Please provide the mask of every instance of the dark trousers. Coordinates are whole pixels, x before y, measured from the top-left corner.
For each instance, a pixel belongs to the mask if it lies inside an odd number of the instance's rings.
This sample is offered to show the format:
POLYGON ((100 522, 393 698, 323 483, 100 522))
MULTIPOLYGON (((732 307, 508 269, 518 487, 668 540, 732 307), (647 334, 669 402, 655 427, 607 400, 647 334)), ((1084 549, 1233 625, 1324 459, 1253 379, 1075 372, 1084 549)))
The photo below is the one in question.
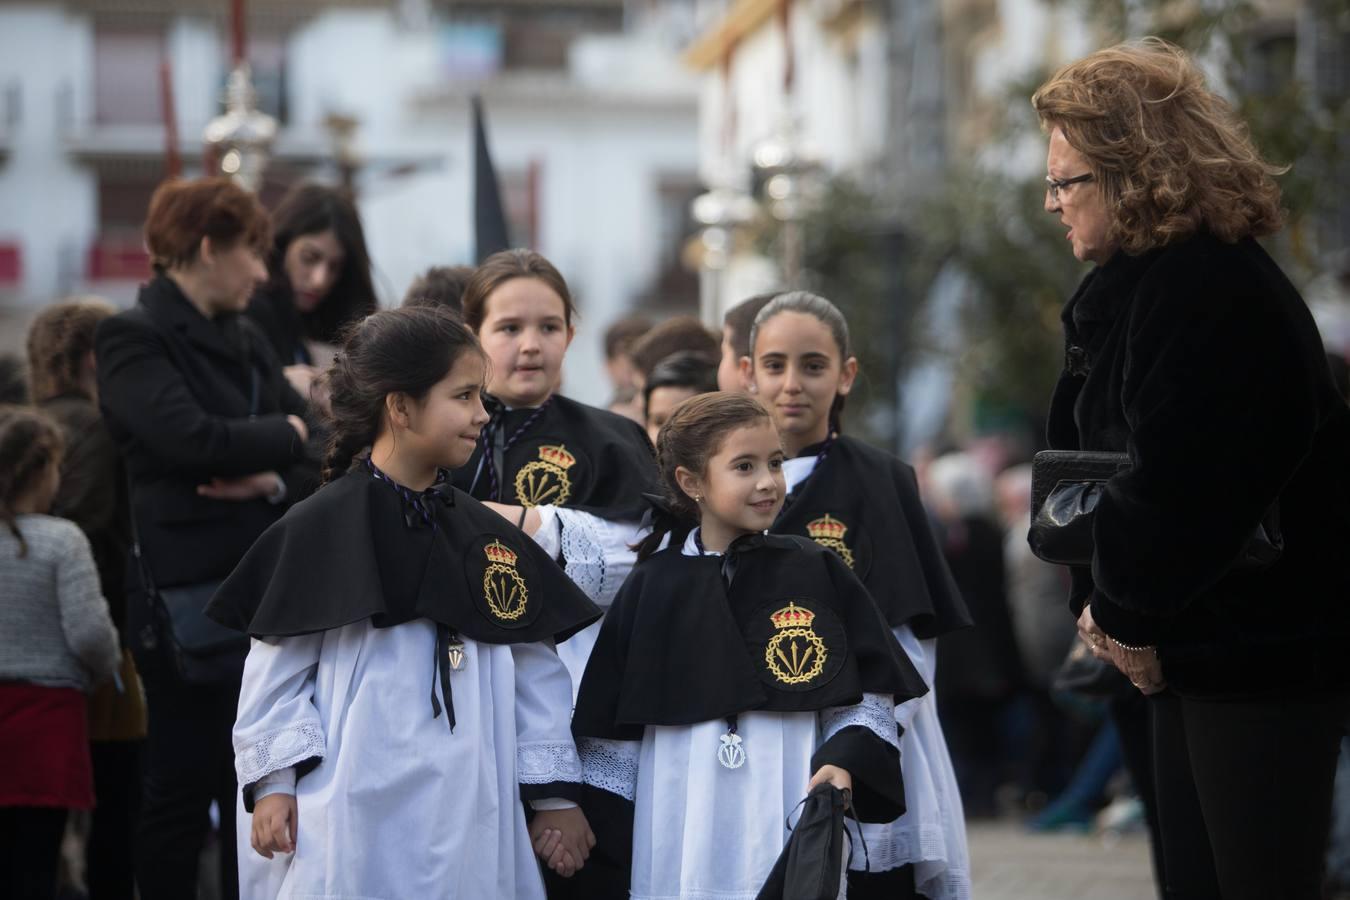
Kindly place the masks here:
POLYGON ((133 900, 135 885, 134 852, 142 789, 140 762, 142 741, 98 741, 91 744, 96 805, 93 811, 86 849, 86 876, 90 900, 133 900))
POLYGON ((144 762, 144 788, 136 854, 136 871, 141 900, 180 900, 196 896, 199 859, 210 828, 209 809, 212 799, 218 803, 220 814, 219 852, 222 900, 234 900, 239 896, 235 825, 237 794, 231 735, 238 701, 239 687, 204 687, 185 685, 173 674, 151 664, 143 666, 137 657, 147 696, 148 728, 144 762))
POLYGON ((1190 700, 1166 693, 1152 700, 1155 780, 1169 900, 1319 900, 1335 770, 1350 696, 1286 697, 1253 701, 1190 700))
POLYGON ((1159 896, 1165 896, 1166 873, 1159 817, 1154 760, 1154 728, 1152 702, 1132 687, 1129 693, 1111 700, 1108 709, 1118 734, 1122 758, 1144 808, 1155 881, 1159 896))
POLYGON ((65 808, 28 807, 0 807, 0 897, 30 900, 48 900, 55 898, 60 850, 68 812, 65 808))

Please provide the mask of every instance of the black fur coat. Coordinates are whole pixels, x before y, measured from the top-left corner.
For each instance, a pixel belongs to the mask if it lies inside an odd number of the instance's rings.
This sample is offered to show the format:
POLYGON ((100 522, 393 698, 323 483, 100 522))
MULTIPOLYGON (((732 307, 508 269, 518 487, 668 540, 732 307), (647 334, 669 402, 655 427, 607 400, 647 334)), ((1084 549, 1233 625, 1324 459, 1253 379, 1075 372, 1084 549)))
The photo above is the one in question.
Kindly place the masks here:
POLYGON ((1167 682, 1184 695, 1243 696, 1333 689, 1350 683, 1350 411, 1333 386, 1319 333, 1300 295, 1265 251, 1251 238, 1230 245, 1205 233, 1133 258, 1121 252, 1088 275, 1063 311, 1067 359, 1052 400, 1048 428, 1052 448, 1129 451, 1133 467, 1109 483, 1095 515, 1093 565, 1074 571, 1071 605, 1076 616, 1090 598, 1096 621, 1109 635, 1126 644, 1157 644, 1167 682), (1281 559, 1266 570, 1234 569, 1232 564, 1268 509, 1277 503, 1286 545, 1281 559))

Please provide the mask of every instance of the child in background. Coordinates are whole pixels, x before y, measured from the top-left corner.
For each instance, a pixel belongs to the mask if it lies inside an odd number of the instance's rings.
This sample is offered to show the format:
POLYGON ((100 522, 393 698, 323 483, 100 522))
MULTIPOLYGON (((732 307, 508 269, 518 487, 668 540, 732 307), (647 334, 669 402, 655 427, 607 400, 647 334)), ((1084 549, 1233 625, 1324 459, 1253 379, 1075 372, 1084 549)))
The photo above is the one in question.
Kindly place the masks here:
POLYGON ((254 637, 246 664, 234 739, 244 810, 239 819, 241 893, 248 897, 477 898, 543 898, 544 891, 535 853, 564 877, 582 866, 594 841, 577 804, 581 771, 569 729, 571 682, 553 647, 598 618, 600 613, 528 539, 448 482, 445 469, 465 463, 488 417, 479 399, 486 361, 469 331, 441 309, 403 308, 370 315, 353 330, 328 374, 334 420, 323 487, 263 534, 213 599, 207 614, 254 637), (522 799, 536 810, 527 831, 522 799))
POLYGON ((62 440, 58 426, 44 415, 16 407, 0 408, 0 590, 0 776, 0 896, 44 900, 55 896, 59 851, 69 809, 91 809, 94 799, 87 726, 86 696, 95 685, 113 675, 120 658, 118 638, 99 586, 98 574, 88 540, 74 523, 47 515, 59 486, 62 440))
MULTIPOLYGON (((803 536, 832 551, 863 583, 880 606, 895 637, 930 686, 934 681, 937 637, 970 625, 970 618, 938 546, 921 502, 913 469, 891 455, 841 433, 843 404, 859 372, 844 317, 830 301, 804 291, 778 295, 758 312, 750 333, 750 354, 742 360, 742 376, 752 392, 771 411, 788 455, 784 468, 789 497, 771 529, 774 534, 803 536)), ((937 900, 969 900, 970 874, 961 801, 932 693, 896 706, 908 812, 893 822, 862 827, 869 854, 854 854, 849 879, 849 897, 894 900, 921 895, 937 900)))

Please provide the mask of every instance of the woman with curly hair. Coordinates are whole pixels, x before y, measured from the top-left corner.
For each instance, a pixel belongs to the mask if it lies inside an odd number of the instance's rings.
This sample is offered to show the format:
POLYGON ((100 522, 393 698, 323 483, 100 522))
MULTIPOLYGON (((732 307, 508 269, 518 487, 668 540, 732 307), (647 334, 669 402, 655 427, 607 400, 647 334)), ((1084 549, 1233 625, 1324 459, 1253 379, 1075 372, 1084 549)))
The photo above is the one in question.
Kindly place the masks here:
POLYGON ((1282 227, 1277 168, 1264 160, 1229 105, 1207 87, 1201 71, 1182 51, 1156 38, 1099 51, 1058 71, 1031 100, 1049 137, 1046 209, 1064 224, 1076 258, 1096 264, 1063 310, 1067 355, 1049 414, 1049 443, 1056 449, 1128 452, 1129 466, 1107 483, 1094 513, 1092 566, 1074 568, 1071 601, 1083 640, 1100 657, 1115 664, 1148 699, 1166 897, 1317 898, 1338 746, 1350 704, 1350 569, 1343 560, 1350 537, 1350 411, 1334 389, 1317 329, 1297 290, 1256 240, 1282 227), (1243 552, 1263 522, 1279 557, 1263 566, 1242 563, 1243 552))

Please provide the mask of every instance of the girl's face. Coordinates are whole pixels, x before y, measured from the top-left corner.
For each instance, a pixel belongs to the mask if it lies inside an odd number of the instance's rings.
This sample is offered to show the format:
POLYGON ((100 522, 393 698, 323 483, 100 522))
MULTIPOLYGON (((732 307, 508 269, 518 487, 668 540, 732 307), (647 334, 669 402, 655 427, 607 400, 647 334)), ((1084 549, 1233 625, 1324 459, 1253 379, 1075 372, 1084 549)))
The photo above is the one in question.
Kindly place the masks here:
POLYGON ((515 408, 539 406, 548 398, 559 382, 564 355, 574 335, 574 329, 567 324, 564 300, 539 278, 511 278, 496 288, 485 301, 485 314, 477 335, 490 362, 489 392, 509 406, 515 408))
POLYGON ((445 377, 430 389, 420 401, 404 401, 404 408, 407 414, 407 427, 399 435, 402 452, 412 453, 419 464, 453 469, 465 465, 473 453, 482 427, 490 420, 480 397, 486 367, 482 355, 467 350, 461 354, 445 377))
POLYGON ((330 229, 318 233, 302 235, 292 240, 285 250, 283 266, 292 291, 296 308, 303 313, 312 312, 329 294, 341 276, 345 262, 345 251, 335 232, 330 229))
POLYGON ((652 390, 647 401, 646 416, 646 430, 654 446, 660 429, 667 422, 677 406, 684 401, 696 395, 697 391, 692 387, 670 386, 660 386, 652 390))
POLYGON ((827 439, 829 430, 829 413, 837 395, 848 395, 858 371, 856 358, 841 359, 841 350, 827 325, 812 315, 798 312, 782 312, 772 317, 758 329, 751 359, 742 362, 743 375, 759 399, 768 409, 791 452, 827 439))
POLYGON ((682 489, 692 498, 700 497, 701 524, 706 532, 716 531, 731 536, 765 531, 772 525, 783 503, 786 491, 782 468, 784 453, 777 431, 769 421, 761 420, 758 424, 743 426, 727 434, 718 450, 708 461, 705 472, 697 475, 682 467, 676 469, 676 477, 682 489))

